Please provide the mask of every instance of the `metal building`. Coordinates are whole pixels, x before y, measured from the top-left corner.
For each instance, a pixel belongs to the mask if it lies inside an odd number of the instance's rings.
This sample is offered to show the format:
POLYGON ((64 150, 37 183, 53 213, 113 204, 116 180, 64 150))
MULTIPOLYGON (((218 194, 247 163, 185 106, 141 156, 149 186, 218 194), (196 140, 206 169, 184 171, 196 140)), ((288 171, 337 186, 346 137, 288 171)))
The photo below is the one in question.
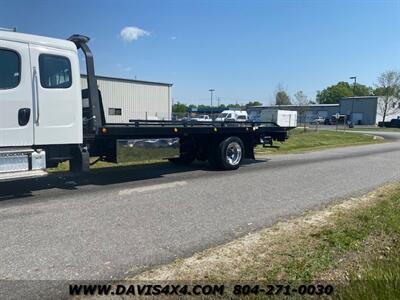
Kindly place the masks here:
POLYGON ((340 104, 310 104, 305 108, 295 105, 278 105, 266 106, 252 107, 248 108, 249 117, 252 118, 257 119, 258 116, 261 116, 261 111, 267 109, 276 110, 274 109, 297 111, 298 113, 298 123, 305 123, 303 122, 309 123, 319 116, 324 118, 328 118, 333 115, 334 115, 340 111, 340 104), (302 115, 300 112, 303 109, 307 110, 302 115))
MULTIPOLYGON (((256 117, 265 109, 271 109, 294 110, 299 112, 302 110, 307 109, 304 114, 298 114, 298 123, 311 122, 319 117, 325 118, 330 118, 336 114, 346 115, 355 125, 374 125, 381 121, 382 121, 382 114, 379 109, 379 105, 380 97, 376 96, 361 96, 359 97, 348 97, 340 99, 338 104, 309 104, 306 108, 294 105, 265 106, 259 107, 252 107, 248 109, 249 116, 256 117)), ((388 115, 386 119, 388 121, 393 118, 397 118, 400 114, 400 103, 398 103, 399 109, 396 113, 388 115)))
MULTIPOLYGON (((130 120, 140 119, 141 120, 170 120, 172 112, 171 90, 172 84, 118 78, 101 76, 97 76, 98 87, 101 92, 106 120, 109 123, 129 123, 130 120)), ((86 75, 81 75, 82 90, 87 87, 86 75)))
POLYGON ((351 116, 351 119, 354 124, 365 125, 375 125, 379 121, 378 118, 379 111, 378 108, 378 104, 379 96, 359 96, 357 97, 352 97, 344 98, 339 101, 340 107, 340 114, 345 115, 351 116))

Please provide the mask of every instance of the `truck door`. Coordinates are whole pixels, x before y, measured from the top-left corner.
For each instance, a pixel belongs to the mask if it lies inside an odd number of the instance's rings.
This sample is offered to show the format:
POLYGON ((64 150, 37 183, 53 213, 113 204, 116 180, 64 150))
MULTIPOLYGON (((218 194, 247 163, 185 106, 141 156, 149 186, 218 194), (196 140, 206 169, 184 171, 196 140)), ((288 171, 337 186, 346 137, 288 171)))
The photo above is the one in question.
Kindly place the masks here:
POLYGON ((32 105, 32 86, 30 69, 29 44, 0 40, 0 147, 31 146, 33 143, 33 128, 32 105))
POLYGON ((30 50, 33 80, 33 87, 35 114, 34 133, 34 145, 62 144, 78 144, 82 143, 82 103, 79 64, 77 55, 74 51, 58 49, 30 44, 30 50))

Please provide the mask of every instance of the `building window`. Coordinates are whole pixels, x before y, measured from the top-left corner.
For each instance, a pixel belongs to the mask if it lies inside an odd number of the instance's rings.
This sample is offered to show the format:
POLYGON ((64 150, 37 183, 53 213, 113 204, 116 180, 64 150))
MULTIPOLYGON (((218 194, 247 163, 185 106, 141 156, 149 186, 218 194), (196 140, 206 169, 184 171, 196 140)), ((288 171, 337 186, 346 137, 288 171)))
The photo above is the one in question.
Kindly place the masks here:
POLYGON ((109 115, 122 115, 122 109, 120 108, 109 108, 108 113, 109 111, 109 115))
POLYGON ((72 83, 71 73, 71 65, 69 59, 65 57, 53 55, 42 54, 39 57, 40 81, 43 88, 67 88, 71 87, 72 83))
POLYGON ((14 88, 18 86, 20 82, 20 57, 16 52, 9 50, 4 49, 0 49, 0 89, 10 89, 14 88))

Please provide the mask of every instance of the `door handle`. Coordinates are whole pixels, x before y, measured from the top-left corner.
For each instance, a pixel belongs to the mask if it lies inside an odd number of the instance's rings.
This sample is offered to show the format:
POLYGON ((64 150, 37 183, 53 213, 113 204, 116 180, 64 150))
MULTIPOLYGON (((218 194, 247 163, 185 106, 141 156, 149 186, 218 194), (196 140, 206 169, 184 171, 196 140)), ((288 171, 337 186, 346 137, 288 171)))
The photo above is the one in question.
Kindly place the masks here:
POLYGON ((21 108, 23 109, 19 109, 18 114, 18 122, 20 126, 24 126, 28 124, 30 118, 30 114, 31 110, 30 108, 21 108))
POLYGON ((40 115, 39 100, 39 94, 38 83, 37 68, 35 67, 33 67, 33 85, 34 89, 35 105, 35 122, 38 126, 39 124, 40 115))

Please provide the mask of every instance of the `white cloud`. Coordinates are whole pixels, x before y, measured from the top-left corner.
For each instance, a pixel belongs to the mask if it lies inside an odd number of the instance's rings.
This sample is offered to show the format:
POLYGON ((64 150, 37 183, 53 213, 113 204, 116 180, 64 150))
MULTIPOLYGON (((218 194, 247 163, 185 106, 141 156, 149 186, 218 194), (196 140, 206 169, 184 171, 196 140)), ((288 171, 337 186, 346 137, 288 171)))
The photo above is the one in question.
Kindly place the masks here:
POLYGON ((120 33, 120 37, 121 37, 123 41, 127 42, 131 42, 141 37, 148 36, 150 35, 150 32, 147 31, 137 27, 132 26, 128 26, 123 28, 120 33))
POLYGON ((171 40, 176 40, 178 38, 175 36, 170 37, 171 40))

